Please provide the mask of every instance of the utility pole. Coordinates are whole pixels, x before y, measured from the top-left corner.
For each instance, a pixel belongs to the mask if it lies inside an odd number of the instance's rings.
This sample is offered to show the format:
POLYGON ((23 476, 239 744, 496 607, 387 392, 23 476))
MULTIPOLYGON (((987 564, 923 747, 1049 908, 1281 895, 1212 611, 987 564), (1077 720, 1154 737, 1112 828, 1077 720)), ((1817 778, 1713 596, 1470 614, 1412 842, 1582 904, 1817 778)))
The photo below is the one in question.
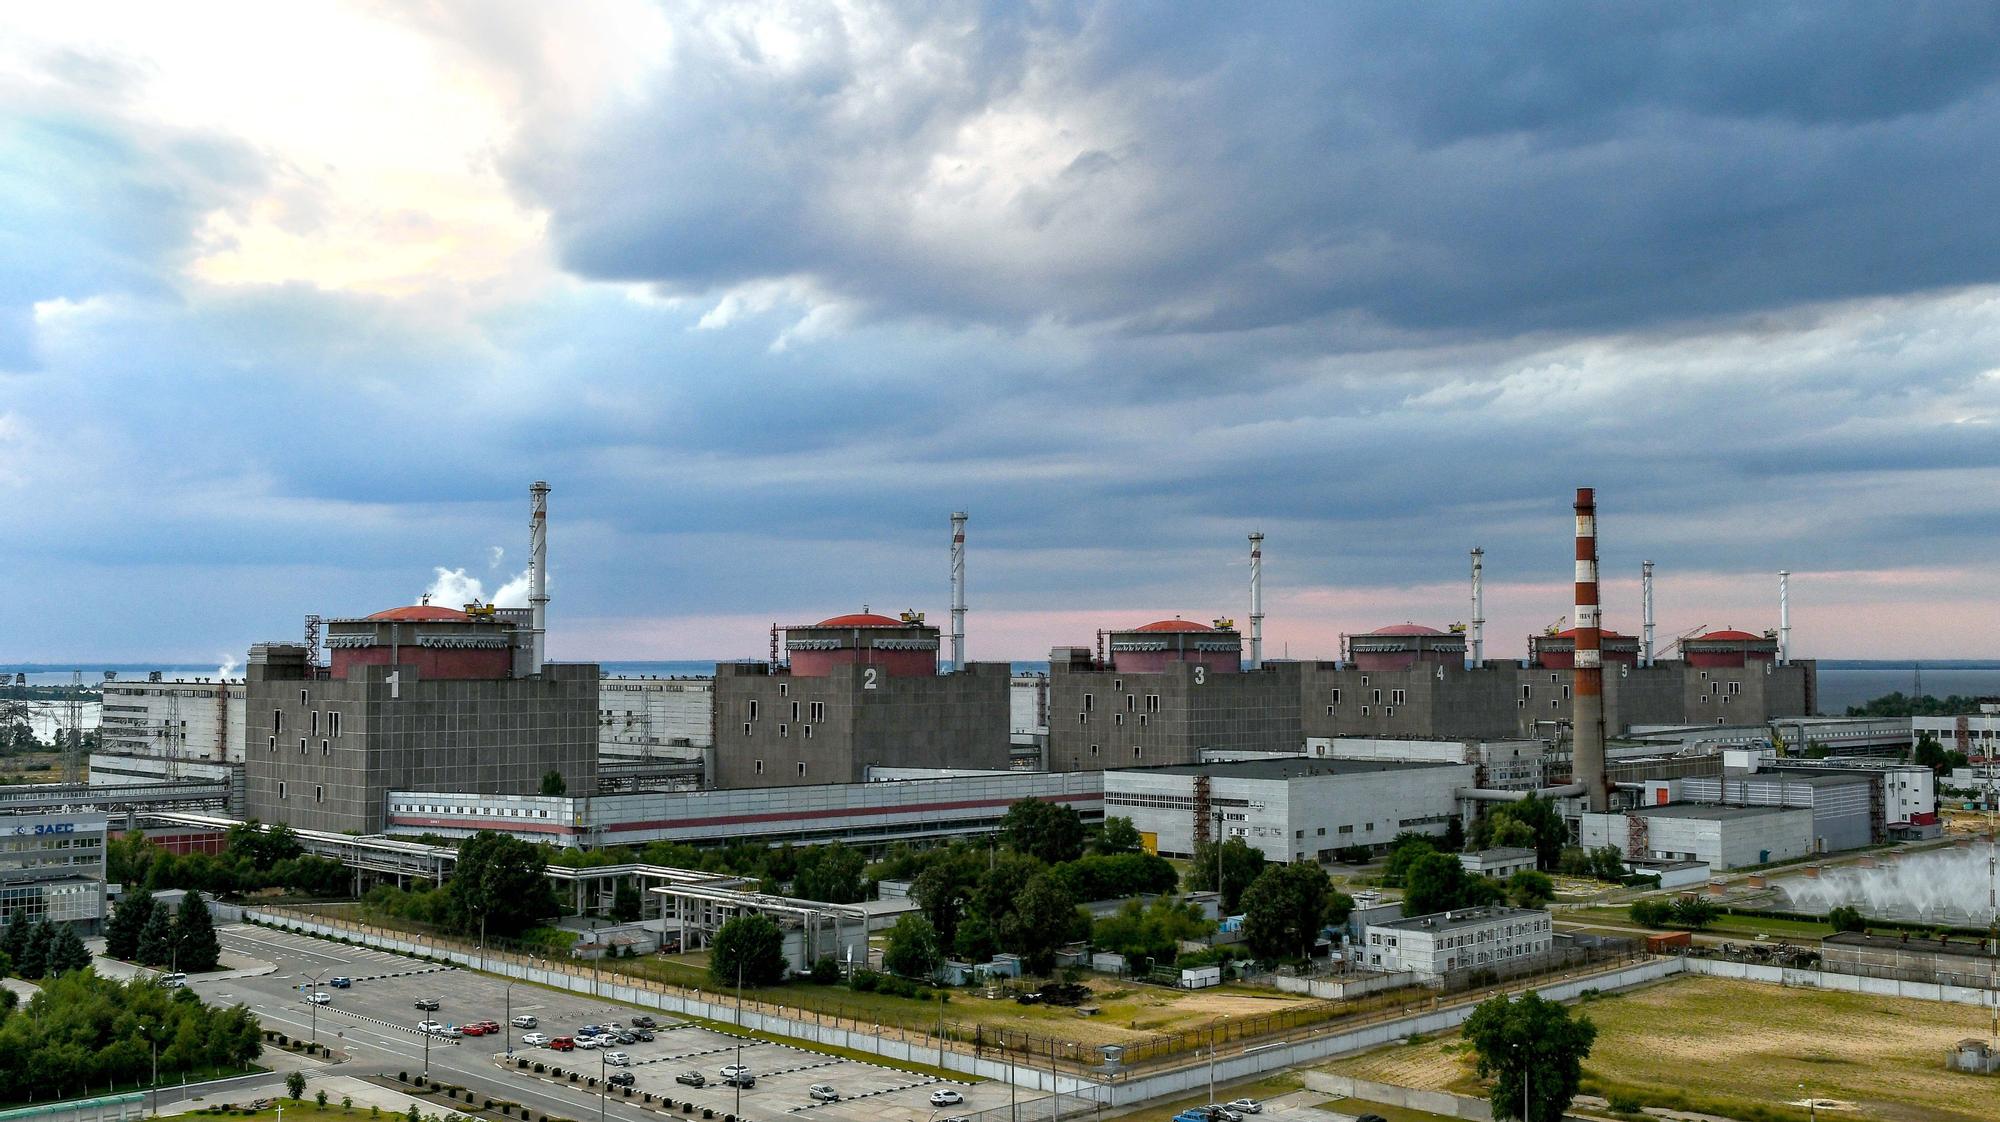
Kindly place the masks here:
POLYGON ((317 1033, 316 1026, 318 1003, 319 984, 320 976, 324 975, 325 971, 323 968, 320 975, 306 975, 311 988, 307 993, 307 999, 311 1009, 311 1030, 312 1042, 317 1045, 317 1033))
POLYGON ((599 1122, 605 1122, 606 1097, 608 1092, 607 1075, 607 1063, 608 1049, 600 1045, 600 1076, 599 1083, 600 1099, 599 1122))
POLYGON ((513 1052, 511 1040, 511 1030, 513 1026, 513 1020, 511 1016, 511 979, 505 985, 505 997, 506 1025, 505 1029, 506 1037, 506 1053, 510 1058, 513 1052))
POLYGON ((742 993, 744 963, 741 954, 741 946, 739 941, 738 952, 737 989, 736 993, 737 1007, 736 1025, 738 1029, 736 1051, 736 1063, 737 1073, 733 1079, 735 1106, 734 1114, 739 1120, 743 1117, 741 1111, 741 1095, 743 1079, 742 1066, 742 1036, 743 1026, 742 993))
POLYGON ((1216 810, 1211 813, 1215 821, 1214 842, 1216 850, 1217 904, 1218 921, 1223 918, 1227 910, 1225 905, 1226 897, 1223 869, 1223 826, 1224 816, 1222 811, 1216 810))

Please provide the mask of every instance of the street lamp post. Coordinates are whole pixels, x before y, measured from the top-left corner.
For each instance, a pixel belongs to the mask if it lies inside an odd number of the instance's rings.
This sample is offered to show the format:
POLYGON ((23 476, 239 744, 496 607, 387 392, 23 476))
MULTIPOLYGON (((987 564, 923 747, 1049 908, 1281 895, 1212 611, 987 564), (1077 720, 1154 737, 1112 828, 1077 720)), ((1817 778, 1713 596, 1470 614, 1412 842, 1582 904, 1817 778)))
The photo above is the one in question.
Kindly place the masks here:
POLYGON ((156 1030, 156 1026, 142 1026, 147 1036, 151 1048, 152 1076, 153 1114, 158 1115, 158 1055, 157 1040, 154 1034, 156 1030))
MULTIPOLYGON (((1816 1122, 1816 1098, 1807 1093, 1806 1098, 1809 1109, 1809 1118, 1816 1122)), ((1807 1086, 1803 1083, 1799 1083, 1799 1087, 1802 1092, 1805 1092, 1807 1086)))
POLYGON ((311 1032, 312 1042, 317 1045, 317 1031, 316 1026, 318 1003, 317 998, 319 991, 320 977, 324 975, 326 969, 322 969, 320 975, 306 975, 310 988, 307 992, 307 999, 311 1009, 311 1032))
POLYGON ((732 1080, 734 1091, 735 1115, 738 1119, 742 1119, 741 1104, 741 1094, 743 1081, 742 1062, 742 1034, 743 1029, 742 1008, 743 962, 740 942, 738 948, 737 990, 736 996, 737 1002, 736 1028, 738 1028, 735 1065, 737 1070, 732 1080))
POLYGON ((608 1076, 607 1064, 608 1050, 600 1044, 600 1078, 599 1083, 600 1099, 599 1122, 604 1122, 605 1116, 605 1103, 608 1090, 608 1085, 606 1081, 608 1076))
MULTIPOLYGON (((424 1027, 420 1030, 424 1040, 424 1051, 423 1078, 427 1080, 431 1039, 433 1032, 428 1027, 424 1027)), ((436 1018, 426 1018, 431 1021, 436 1018)))
POLYGON ((511 1030, 513 1026, 511 1014, 511 979, 505 985, 505 986, 506 1036, 506 1055, 511 1057, 513 1052, 511 1038, 511 1030))

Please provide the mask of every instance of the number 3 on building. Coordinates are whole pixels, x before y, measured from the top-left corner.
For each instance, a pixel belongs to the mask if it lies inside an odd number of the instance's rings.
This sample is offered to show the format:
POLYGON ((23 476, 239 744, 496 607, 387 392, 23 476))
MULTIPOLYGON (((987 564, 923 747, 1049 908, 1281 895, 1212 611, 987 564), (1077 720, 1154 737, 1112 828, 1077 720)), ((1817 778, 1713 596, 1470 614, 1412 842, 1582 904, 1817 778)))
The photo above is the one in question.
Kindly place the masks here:
POLYGON ((1205 684, 1206 672, 1206 666, 1197 664, 1193 669, 1194 677, 1194 682, 1197 686, 1205 684))
POLYGON ((878 680, 878 669, 873 667, 864 668, 864 684, 863 688, 866 690, 873 690, 877 688, 878 680))

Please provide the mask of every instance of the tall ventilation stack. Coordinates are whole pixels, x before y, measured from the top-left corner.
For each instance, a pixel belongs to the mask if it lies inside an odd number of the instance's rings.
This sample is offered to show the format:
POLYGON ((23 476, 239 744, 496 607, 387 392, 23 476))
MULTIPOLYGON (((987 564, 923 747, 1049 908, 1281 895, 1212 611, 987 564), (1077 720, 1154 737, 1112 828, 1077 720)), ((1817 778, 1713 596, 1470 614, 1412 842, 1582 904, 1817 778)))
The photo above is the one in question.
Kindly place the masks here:
POLYGON ((1262 664, 1262 625, 1264 617, 1261 588, 1262 544, 1265 536, 1260 532, 1254 532, 1249 535, 1250 549, 1250 669, 1259 669, 1262 664))
POLYGON ((1575 624, 1573 714, 1573 779, 1582 786, 1587 811, 1605 814, 1610 806, 1606 781, 1602 691, 1603 687, 1594 488, 1577 488, 1575 502, 1575 624))
POLYGON ((1642 562, 1642 618, 1643 622, 1642 639, 1642 666, 1649 667, 1654 666, 1655 626, 1654 601, 1654 561, 1649 560, 1642 562))
POLYGON ((1483 664, 1483 628, 1485 621, 1483 614, 1483 549, 1475 547, 1471 552, 1471 583, 1470 662, 1475 669, 1483 664))
POLYGON ((531 486, 531 579, 530 596, 531 622, 531 673, 538 675, 542 672, 545 660, 546 614, 549 598, 547 592, 547 503, 550 486, 544 481, 536 481, 531 486))
POLYGON ((1780 600, 1778 662, 1780 666, 1790 665, 1789 640, 1790 633, 1788 587, 1789 570, 1782 570, 1778 572, 1779 582, 1779 596, 1780 600))
POLYGON ((951 515, 952 534, 951 551, 951 644, 953 673, 965 669, 965 621, 966 609, 965 582, 965 528, 968 518, 967 512, 959 511, 951 515))

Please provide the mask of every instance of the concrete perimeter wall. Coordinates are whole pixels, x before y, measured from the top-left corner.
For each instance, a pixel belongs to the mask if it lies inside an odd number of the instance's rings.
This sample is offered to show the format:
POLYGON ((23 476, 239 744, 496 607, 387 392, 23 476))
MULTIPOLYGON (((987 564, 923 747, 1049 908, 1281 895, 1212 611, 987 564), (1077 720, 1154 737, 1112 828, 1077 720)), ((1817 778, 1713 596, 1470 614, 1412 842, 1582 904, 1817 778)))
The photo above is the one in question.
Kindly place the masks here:
POLYGON ((1487 1101, 1446 1092, 1422 1090, 1315 1071, 1302 1072, 1304 1084, 1309 1090, 1450 1117, 1492 1122, 1491 1104, 1487 1101))
POLYGON ((1801 988, 1810 988, 1986 1007, 1991 1007, 2000 997, 2000 991, 1927 982, 1869 977, 1822 970, 1799 969, 1732 961, 1690 957, 1683 960, 1689 973, 1801 988))

